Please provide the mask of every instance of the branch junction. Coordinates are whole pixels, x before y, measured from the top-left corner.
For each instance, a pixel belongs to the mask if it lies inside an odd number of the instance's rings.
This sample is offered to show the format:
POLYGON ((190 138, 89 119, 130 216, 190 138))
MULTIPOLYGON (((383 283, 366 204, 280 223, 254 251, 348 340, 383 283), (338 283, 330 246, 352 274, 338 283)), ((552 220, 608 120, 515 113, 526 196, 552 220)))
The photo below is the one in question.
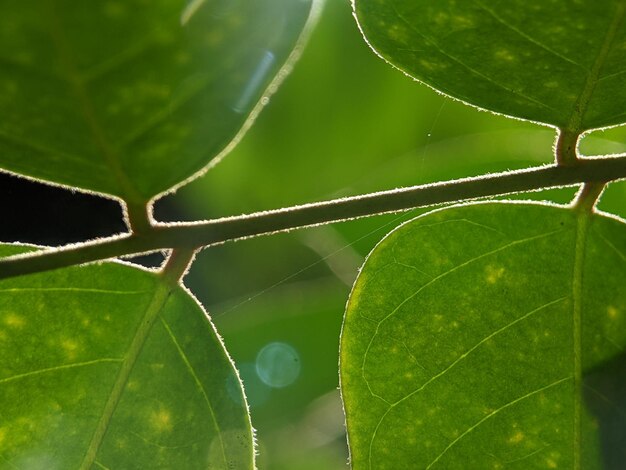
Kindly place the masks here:
POLYGON ((397 212, 417 208, 494 196, 588 183, 605 183, 626 178, 626 155, 611 157, 581 158, 572 164, 565 166, 555 164, 523 170, 500 173, 398 189, 250 214, 197 222, 164 224, 156 223, 136 234, 126 234, 4 258, 0 262, 0 279, 50 270, 123 256, 167 249, 182 248, 193 249, 246 238, 381 214, 397 212))

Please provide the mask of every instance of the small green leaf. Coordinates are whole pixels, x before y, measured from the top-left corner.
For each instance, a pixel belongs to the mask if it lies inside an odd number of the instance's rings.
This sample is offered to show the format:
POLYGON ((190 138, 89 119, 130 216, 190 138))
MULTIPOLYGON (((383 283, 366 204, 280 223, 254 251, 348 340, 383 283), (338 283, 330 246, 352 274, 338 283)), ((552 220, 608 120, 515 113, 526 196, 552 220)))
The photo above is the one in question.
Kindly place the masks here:
MULTIPOLYGON (((236 371, 212 325, 201 308, 188 293, 179 287, 172 288, 155 274, 118 264, 109 263, 96 266, 74 268, 2 281, 0 285, 0 447, 0 467, 30 469, 158 469, 252 469, 254 465, 252 435, 244 397, 236 371)), ((0 255, 15 253, 15 247, 0 246, 0 255)))
POLYGON ((155 1, 89 1, 47 0, 36 5, 29 2, 0 2, 0 42, 7 45, 0 54, 0 166, 7 170, 37 178, 118 196, 137 205, 185 180, 204 168, 246 129, 292 63, 303 31, 309 30, 322 0, 278 0, 240 1, 223 0, 155 1))
POLYGON ((623 85, 625 73, 626 30, 624 23, 626 4, 623 0, 606 0, 574 2, 562 0, 548 2, 540 0, 457 1, 453 0, 355 0, 356 15, 367 40, 378 53, 392 64, 419 80, 448 95, 479 107, 513 116, 554 125, 577 134, 584 130, 626 122, 626 89, 623 85))
POLYGON ((622 222, 595 214, 590 216, 568 208, 541 205, 495 203, 470 205, 436 211, 409 222, 387 236, 370 255, 356 283, 347 308, 341 343, 341 377, 353 469, 560 468, 597 469, 612 459, 623 464, 625 444, 624 376, 597 377, 602 364, 613 360, 623 369, 626 343, 626 229, 622 222))

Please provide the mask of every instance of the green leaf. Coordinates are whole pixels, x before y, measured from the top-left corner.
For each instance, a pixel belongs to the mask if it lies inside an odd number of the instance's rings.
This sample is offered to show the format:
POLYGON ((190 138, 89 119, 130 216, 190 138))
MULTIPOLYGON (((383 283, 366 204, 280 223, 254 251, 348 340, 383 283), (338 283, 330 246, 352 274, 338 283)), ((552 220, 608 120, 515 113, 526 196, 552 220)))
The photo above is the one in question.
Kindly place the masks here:
POLYGON ((624 23, 626 4, 623 0, 606 0, 573 2, 562 0, 547 2, 539 0, 456 1, 452 0, 355 0, 356 16, 368 41, 381 56, 406 73, 448 95, 479 107, 512 116, 550 124, 578 133, 584 130, 626 122, 626 90, 624 86, 626 38, 624 23))
POLYGON ((7 45, 0 54, 0 167, 20 174, 113 195, 138 204, 196 174, 241 136, 295 60, 294 47, 300 49, 303 33, 309 30, 320 8, 321 0, 262 0, 256 1, 204 0, 176 1, 117 0, 88 2, 49 0, 35 6, 30 2, 0 2, 0 42, 7 45))
MULTIPOLYGON (((254 465, 252 434, 244 397, 236 371, 206 314, 190 295, 179 286, 171 287, 156 274, 114 263, 74 268, 7 280, 0 283, 0 379, 0 468, 40 469, 173 468, 188 469, 252 469, 254 465)), ((15 247, 0 246, 0 255, 15 253, 15 247)))
POLYGON ((433 212, 407 223, 387 236, 369 256, 355 285, 347 308, 341 343, 341 378, 353 468, 398 469, 505 468, 602 468, 602 463, 624 462, 626 411, 624 407, 624 377, 614 372, 624 368, 626 338, 626 227, 618 220, 595 214, 590 216, 569 208, 531 204, 492 203, 463 206, 433 212), (602 363, 617 361, 608 377, 598 378, 602 363))

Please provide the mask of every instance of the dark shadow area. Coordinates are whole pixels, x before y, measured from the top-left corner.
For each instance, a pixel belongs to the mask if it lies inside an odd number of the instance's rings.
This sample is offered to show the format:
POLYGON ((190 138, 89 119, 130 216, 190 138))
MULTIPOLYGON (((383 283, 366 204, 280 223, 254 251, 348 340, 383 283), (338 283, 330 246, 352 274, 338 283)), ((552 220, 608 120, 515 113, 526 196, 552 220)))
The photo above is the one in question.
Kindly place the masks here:
POLYGON ((626 470, 626 351, 615 358, 586 373, 584 379, 584 400, 589 410, 598 420, 602 454, 606 470, 626 470))
POLYGON ((0 224, 0 242, 19 242, 53 246, 83 241, 99 237, 107 236, 126 231, 122 216, 122 210, 118 202, 94 195, 78 192, 74 192, 64 188, 47 185, 0 172, 0 198, 3 202, 0 224))
MULTIPOLYGON (((116 201, 92 194, 84 193, 45 184, 0 172, 0 200, 4 201, 0 221, 0 242, 18 242, 49 246, 59 246, 117 234, 127 230, 123 218, 121 205, 116 201)), ((159 220, 179 220, 183 215, 171 197, 159 201, 155 209, 155 217, 159 220)), ((129 261, 148 267, 156 268, 162 264, 164 257, 161 252, 125 258, 129 261)))
MULTIPOLYGON (((121 205, 116 201, 93 194, 79 192, 26 179, 6 173, 0 173, 0 198, 3 202, 0 223, 0 242, 21 242, 53 246, 84 241, 94 238, 113 235, 128 230, 123 220, 121 205)), ((184 215, 172 197, 164 197, 155 204, 154 214, 156 219, 162 221, 173 221, 184 220, 184 215)))
POLYGON ((123 260, 149 268, 160 268, 163 264, 165 260, 164 252, 157 252, 151 253, 138 255, 134 256, 122 257, 123 260))
POLYGON ((156 200, 153 205, 153 216, 155 220, 165 223, 169 222, 192 221, 193 219, 184 209, 182 205, 178 203, 175 194, 170 194, 156 200))

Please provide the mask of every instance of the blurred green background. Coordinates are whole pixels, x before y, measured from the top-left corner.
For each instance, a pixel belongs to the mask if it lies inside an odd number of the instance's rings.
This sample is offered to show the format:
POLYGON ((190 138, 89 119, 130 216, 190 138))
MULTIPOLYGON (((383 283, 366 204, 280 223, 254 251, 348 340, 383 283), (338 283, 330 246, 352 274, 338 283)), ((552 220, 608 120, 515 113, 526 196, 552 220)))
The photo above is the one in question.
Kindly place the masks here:
MULTIPOLYGON (((344 196, 550 163, 555 133, 553 129, 484 112, 449 99, 401 74, 375 55, 361 37, 348 0, 327 0, 325 11, 300 61, 235 150, 206 174, 155 204, 159 220, 197 220, 240 214, 344 196)), ((243 377, 258 441, 258 465, 261 470, 330 470, 347 468, 348 455, 338 383, 338 348, 343 311, 353 282, 368 251, 395 226, 428 210, 423 209, 401 214, 381 216, 221 245, 202 251, 184 282, 209 311, 243 377)), ((57 245, 125 231, 118 203, 45 185, 0 173, 0 195, 7 203, 0 226, 0 240, 57 245)), ((592 134, 580 146, 584 155, 626 152, 626 126, 592 134)), ((626 181, 611 185, 600 202, 600 208, 626 218, 626 181)), ((576 187, 515 196, 564 203, 572 200, 576 187)))
MULTIPOLYGON (((480 111, 443 96, 401 74, 373 54, 360 35, 347 0, 328 0, 322 19, 299 63, 236 149, 211 171, 156 205, 172 207, 185 220, 213 218, 422 183, 550 163, 555 132, 549 128, 480 111)), ((338 385, 338 346, 343 310, 361 262, 377 242, 396 225, 426 211, 416 210, 401 215, 388 215, 222 245, 202 251, 185 283, 208 309, 242 375, 251 406, 253 424, 257 431, 259 469, 346 469, 348 455, 338 385)), ((616 128, 587 137, 581 147, 585 155, 626 152, 626 129, 616 128)), ((626 183, 611 186, 600 203, 600 208, 626 217, 626 183)), ((537 192, 522 197, 566 203, 574 196, 575 188, 537 192)))

